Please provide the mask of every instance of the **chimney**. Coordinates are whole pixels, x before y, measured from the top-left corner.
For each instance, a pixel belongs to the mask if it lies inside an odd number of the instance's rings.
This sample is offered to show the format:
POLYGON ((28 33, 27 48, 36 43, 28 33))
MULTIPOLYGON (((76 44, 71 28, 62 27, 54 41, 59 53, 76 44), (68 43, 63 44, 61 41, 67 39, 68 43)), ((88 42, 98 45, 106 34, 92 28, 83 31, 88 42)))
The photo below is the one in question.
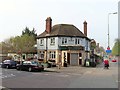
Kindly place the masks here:
POLYGON ((46 22, 46 32, 49 33, 51 32, 52 25, 52 21, 51 17, 47 17, 46 22))
POLYGON ((87 22, 85 20, 83 24, 84 24, 84 35, 88 36, 87 35, 87 22))

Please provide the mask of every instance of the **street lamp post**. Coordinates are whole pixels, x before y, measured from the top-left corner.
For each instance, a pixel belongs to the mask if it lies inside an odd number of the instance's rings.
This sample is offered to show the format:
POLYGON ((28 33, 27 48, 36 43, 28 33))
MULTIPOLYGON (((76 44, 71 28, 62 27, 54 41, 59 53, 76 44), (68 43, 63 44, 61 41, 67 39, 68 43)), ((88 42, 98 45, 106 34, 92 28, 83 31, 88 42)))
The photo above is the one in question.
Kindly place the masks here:
POLYGON ((109 61, 110 56, 109 58, 109 53, 111 53, 110 46, 110 41, 109 28, 109 15, 113 14, 117 14, 117 12, 113 12, 115 13, 108 13, 108 45, 107 49, 108 59, 109 61))
POLYGON ((113 14, 117 14, 117 12, 113 12, 115 13, 108 13, 108 47, 106 47, 110 49, 110 40, 109 27, 109 15, 113 14))

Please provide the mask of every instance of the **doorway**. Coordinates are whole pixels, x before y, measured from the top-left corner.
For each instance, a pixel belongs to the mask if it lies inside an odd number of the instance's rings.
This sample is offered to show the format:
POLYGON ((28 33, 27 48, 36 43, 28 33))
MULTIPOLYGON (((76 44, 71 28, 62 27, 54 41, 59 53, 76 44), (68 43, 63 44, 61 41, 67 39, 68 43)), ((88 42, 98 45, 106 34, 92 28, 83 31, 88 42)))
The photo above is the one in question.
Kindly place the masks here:
POLYGON ((67 53, 67 64, 70 65, 70 53, 67 53))

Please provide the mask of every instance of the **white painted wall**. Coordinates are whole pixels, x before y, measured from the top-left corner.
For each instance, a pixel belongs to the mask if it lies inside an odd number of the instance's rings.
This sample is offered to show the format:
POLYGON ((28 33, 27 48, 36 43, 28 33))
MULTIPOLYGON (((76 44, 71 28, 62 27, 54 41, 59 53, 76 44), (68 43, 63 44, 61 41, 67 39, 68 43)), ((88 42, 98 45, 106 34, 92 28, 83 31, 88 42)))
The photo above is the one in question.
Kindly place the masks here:
POLYGON ((44 38, 39 38, 41 39, 37 39, 37 49, 40 49, 45 50, 46 48, 46 39, 44 38), (44 39, 44 43, 42 47, 42 45, 40 45, 40 40, 43 39, 44 39))
POLYGON ((89 40, 85 39, 84 45, 85 47, 85 51, 90 51, 90 44, 89 40))
POLYGON ((53 50, 59 49, 58 48, 58 37, 51 37, 54 38, 55 38, 55 44, 53 45, 51 45, 51 39, 52 38, 48 38, 48 49, 53 50))
POLYGON ((55 38, 55 44, 53 46, 51 43, 51 38, 44 38, 37 39, 37 49, 44 50, 46 50, 46 39, 47 41, 47 45, 48 49, 53 50, 59 49, 58 48, 58 37, 51 37, 54 38, 55 38), (42 45, 40 45, 40 40, 43 39, 44 39, 44 44, 42 45))
MULTIPOLYGON (((86 40, 86 38, 74 37, 51 37, 47 38, 47 43, 49 51, 50 50, 54 50, 58 49, 59 46, 64 45, 80 45, 86 48, 85 49, 86 51, 88 49, 89 52, 90 48, 90 44, 89 40, 86 40), (50 44, 51 40, 51 38, 55 38, 55 44, 53 45, 50 44), (67 39, 67 43, 66 44, 62 44, 62 39, 65 38, 67 39), (75 44, 75 39, 79 39, 79 44, 75 44), (87 47, 88 47, 88 48, 87 49, 87 47)), ((41 39, 37 39, 37 48, 41 50, 45 50, 46 48, 46 38, 39 38, 41 39), (43 45, 40 45, 40 40, 43 39, 44 39, 44 41, 43 45)))

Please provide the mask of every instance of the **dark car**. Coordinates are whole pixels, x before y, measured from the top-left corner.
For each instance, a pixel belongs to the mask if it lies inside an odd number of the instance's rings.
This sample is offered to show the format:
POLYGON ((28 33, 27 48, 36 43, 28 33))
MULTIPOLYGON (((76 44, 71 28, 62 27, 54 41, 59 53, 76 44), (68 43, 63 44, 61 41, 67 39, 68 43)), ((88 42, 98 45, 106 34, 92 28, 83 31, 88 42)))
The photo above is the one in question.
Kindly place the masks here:
POLYGON ((4 60, 1 65, 2 68, 8 68, 6 69, 12 68, 16 68, 16 62, 13 60, 4 60))
POLYGON ((35 71, 43 71, 44 70, 44 66, 42 65, 37 61, 25 61, 21 64, 17 64, 16 69, 19 70, 30 71, 28 72, 35 71))

